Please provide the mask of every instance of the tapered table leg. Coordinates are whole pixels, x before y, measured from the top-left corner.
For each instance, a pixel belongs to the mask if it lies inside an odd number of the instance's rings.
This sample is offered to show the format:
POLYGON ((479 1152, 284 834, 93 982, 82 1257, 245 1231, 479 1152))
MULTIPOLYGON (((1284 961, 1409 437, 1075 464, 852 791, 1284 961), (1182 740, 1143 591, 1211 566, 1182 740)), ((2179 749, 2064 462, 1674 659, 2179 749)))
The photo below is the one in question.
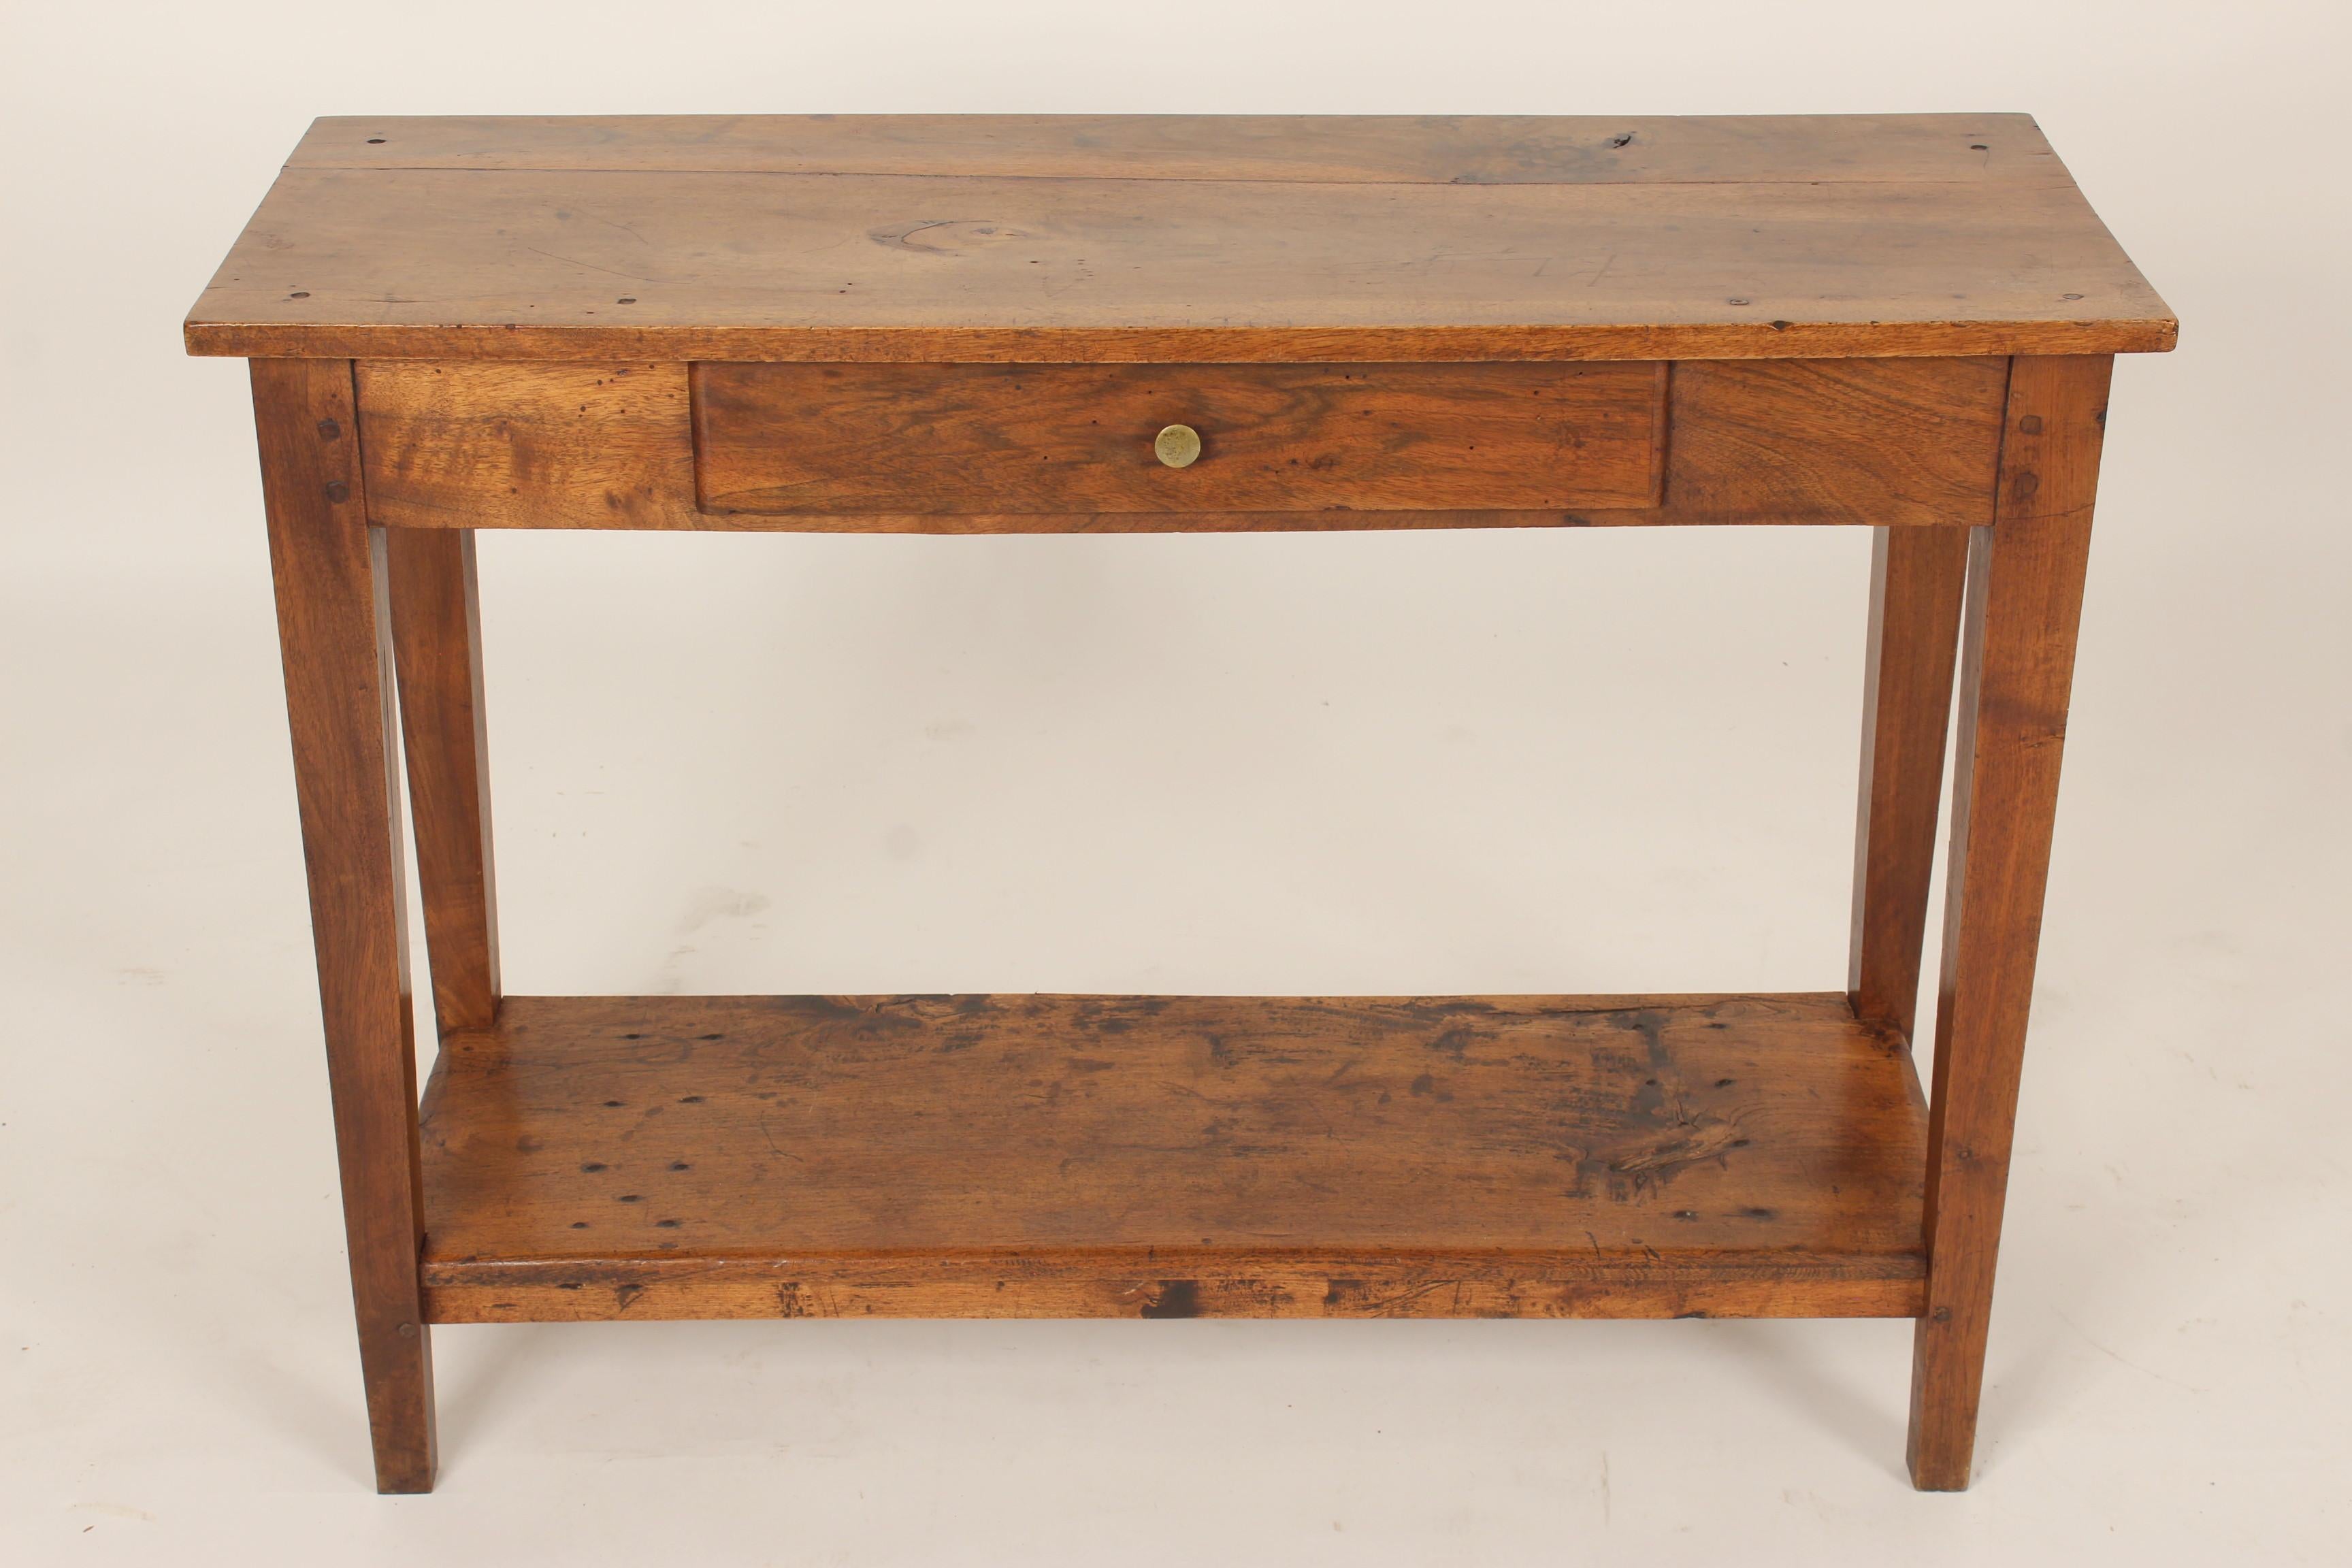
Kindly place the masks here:
POLYGON ((1968 574, 1953 826, 1928 1132, 1926 1224, 1929 1265, 1926 1310, 1916 1324, 1908 1461, 1921 1489, 1963 1489, 1969 1479, 1998 1247, 2053 829, 2111 363, 2105 356, 2020 358, 2013 363, 1994 523, 1974 531, 1968 574))
POLYGON ((1875 529, 1848 994, 1858 1017, 1888 1026, 1908 1041, 1914 1033, 1930 885, 1970 528, 1949 526, 1875 529))
POLYGON ((429 1491, 436 1464, 430 1352, 419 1276, 422 1211, 416 1089, 405 949, 405 924, 383 534, 367 527, 359 471, 352 367, 346 361, 254 361, 251 371, 353 1289, 378 1489, 388 1493, 429 1491))
POLYGON ((474 535, 470 530, 386 530, 394 635, 422 905, 439 1034, 493 1026, 500 993, 474 535))

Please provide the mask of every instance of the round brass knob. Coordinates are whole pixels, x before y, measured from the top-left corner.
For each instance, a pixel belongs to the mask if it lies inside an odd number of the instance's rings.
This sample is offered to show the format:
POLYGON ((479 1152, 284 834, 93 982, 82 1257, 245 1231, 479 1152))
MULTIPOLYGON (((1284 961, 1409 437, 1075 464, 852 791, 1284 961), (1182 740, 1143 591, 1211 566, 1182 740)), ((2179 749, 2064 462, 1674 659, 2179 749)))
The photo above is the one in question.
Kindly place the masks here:
POLYGON ((1153 444, 1154 453, 1160 462, 1172 468, 1181 468, 1189 466, 1200 457, 1202 447, 1201 437, 1192 427, 1182 424, 1172 424, 1159 431, 1153 444))

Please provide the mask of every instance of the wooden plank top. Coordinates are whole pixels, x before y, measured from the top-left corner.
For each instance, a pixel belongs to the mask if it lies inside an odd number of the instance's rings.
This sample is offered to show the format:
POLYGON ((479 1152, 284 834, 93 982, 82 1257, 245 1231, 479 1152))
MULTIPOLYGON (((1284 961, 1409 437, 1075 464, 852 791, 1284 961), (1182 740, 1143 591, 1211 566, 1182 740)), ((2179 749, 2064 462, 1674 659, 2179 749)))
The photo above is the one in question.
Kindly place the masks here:
POLYGON ((1636 359, 2116 353, 2169 349, 2178 322, 2101 224, 2030 117, 2015 114, 1684 118, 1051 116, 332 118, 315 122, 187 320, 190 353, 257 357, 1043 362, 1636 359))

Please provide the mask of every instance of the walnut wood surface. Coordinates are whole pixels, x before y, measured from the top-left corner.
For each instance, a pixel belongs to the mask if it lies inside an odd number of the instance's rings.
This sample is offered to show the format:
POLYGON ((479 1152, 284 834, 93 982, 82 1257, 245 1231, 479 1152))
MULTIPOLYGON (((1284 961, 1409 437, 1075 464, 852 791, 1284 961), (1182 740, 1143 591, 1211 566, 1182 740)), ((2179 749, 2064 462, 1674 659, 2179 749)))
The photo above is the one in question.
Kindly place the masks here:
POLYGON ((1150 362, 1640 359, 2109 353, 2170 347, 2177 326, 2027 121, 1880 117, 1701 124, 1509 121, 1257 122, 1167 118, 1103 140, 1097 121, 802 121, 765 137, 739 120, 405 123, 381 142, 321 129, 335 155, 287 167, 186 321, 187 345, 200 353, 456 359, 1150 362))
POLYGON ((387 557, 404 739, 415 830, 418 874, 439 1033, 492 1024, 500 990, 475 547, 471 531, 398 531, 388 534, 387 557))
POLYGON ((397 783, 394 763, 391 661, 381 532, 365 526, 351 368, 347 363, 256 361, 251 369, 269 546, 278 618, 351 1269, 378 1488, 386 1493, 430 1490, 436 1461, 429 1339, 417 1271, 423 1215, 397 783))
POLYGON ((976 503, 1010 514, 1635 507, 1656 504, 1664 444, 1666 366, 1630 363, 1442 365, 962 365, 707 364, 690 374, 700 504, 704 510, 778 515, 970 512, 976 503), (1197 461, 1177 469, 1157 459, 1153 437, 1173 423, 1193 427, 1203 444, 1197 461))
POLYGON ((2053 832, 2111 365, 2105 358, 2021 359, 2013 368, 1997 521, 1973 534, 1969 571, 1953 825, 1927 1155, 1928 1300, 1916 1336, 1908 1463, 1922 1489, 1964 1489, 1969 1478, 1998 1247, 2053 832))
POLYGON ((2072 182, 2030 115, 1552 116, 1070 115, 424 116, 331 117, 315 121, 288 162, 294 168, 575 169, 944 176, 1100 177, 1208 181, 1454 184, 1714 182, 1937 183, 2062 188, 2072 182))
POLYGON ((1914 1038, 1927 910, 1931 883, 1969 534, 1958 530, 1878 529, 1874 542, 1848 993, 1858 1016, 1890 1026, 1906 1040, 1914 1038))
MULTIPOLYGON (((1695 362, 1672 367, 1663 506, 1558 510, 1012 513, 993 510, 995 491, 978 486, 963 497, 964 513, 718 514, 698 508, 688 367, 671 364, 595 365, 364 361, 359 370, 372 520, 399 528, 536 527, 954 532, 1217 531, 1779 522, 1905 526, 1979 523, 1990 515, 2008 362, 1999 359, 1695 362)), ((877 375, 900 387, 896 367, 835 367, 845 380, 877 375)), ((905 461, 887 449, 860 455, 883 474, 905 461)), ((836 484, 877 485, 851 469, 836 484)), ((1171 480, 1211 468, 1210 457, 1171 480)), ((1465 367, 1473 376, 1511 367, 1465 367)))
POLYGON ((1843 994, 1790 996, 1381 999, 1003 996, 820 998, 508 998, 496 1028, 449 1037, 426 1101, 426 1279, 441 1320, 688 1315, 1360 1314, 1909 1312, 1917 1310, 1923 1106, 1906 1050, 1887 1033, 1856 1023, 1843 994))

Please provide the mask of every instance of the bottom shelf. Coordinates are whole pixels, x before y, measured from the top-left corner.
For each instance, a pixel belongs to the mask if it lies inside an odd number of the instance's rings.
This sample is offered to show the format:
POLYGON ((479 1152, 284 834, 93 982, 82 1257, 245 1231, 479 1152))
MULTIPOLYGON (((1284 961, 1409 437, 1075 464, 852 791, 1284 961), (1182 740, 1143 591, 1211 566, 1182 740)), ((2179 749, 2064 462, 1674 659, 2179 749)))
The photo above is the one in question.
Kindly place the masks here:
POLYGON ((1921 1309, 1925 1106, 1907 1047, 1854 1017, 1843 994, 1771 995, 1364 999, 1063 996, 507 998, 495 1027, 447 1038, 424 1099, 426 1310, 434 1321, 827 1316, 1905 1316, 1921 1309))

